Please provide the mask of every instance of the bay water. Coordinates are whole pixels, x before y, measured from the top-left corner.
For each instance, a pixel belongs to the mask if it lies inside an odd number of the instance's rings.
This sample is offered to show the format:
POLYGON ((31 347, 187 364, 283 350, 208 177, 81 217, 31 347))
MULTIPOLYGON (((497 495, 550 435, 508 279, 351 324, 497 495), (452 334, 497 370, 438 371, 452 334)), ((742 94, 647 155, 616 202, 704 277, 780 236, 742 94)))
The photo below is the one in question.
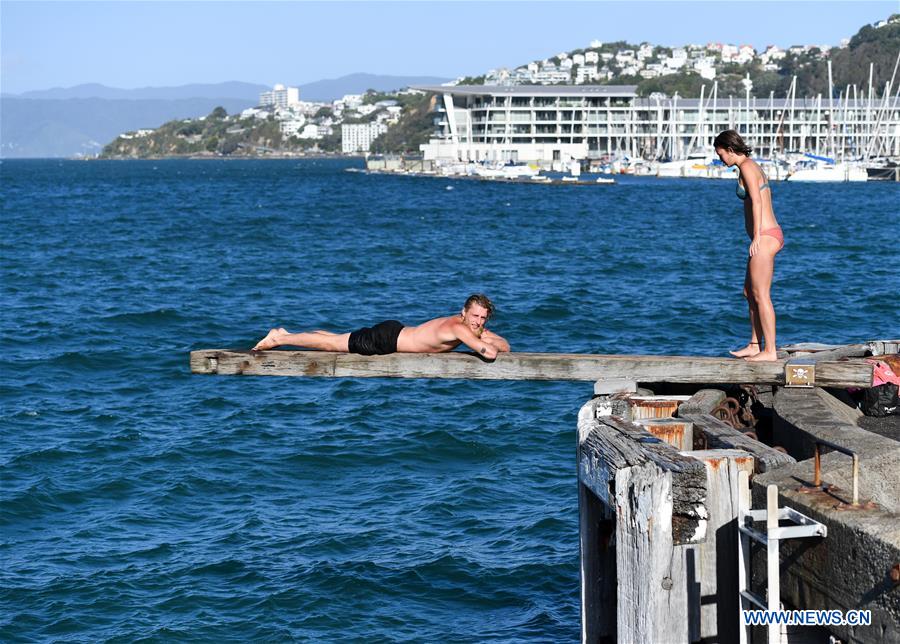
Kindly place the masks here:
MULTIPOLYGON (((615 186, 517 185, 344 172, 361 160, 3 161, 0 165, 0 339, 4 357, 0 383, 0 641, 577 641, 580 635, 575 422, 578 409, 591 395, 590 383, 208 377, 189 374, 189 351, 204 348, 249 348, 273 326, 346 331, 392 317, 409 324, 457 312, 469 293, 487 292, 499 309, 490 327, 508 339, 514 351, 723 355, 747 340, 748 326, 741 291, 748 245, 733 182, 623 177, 615 186)), ((816 184, 773 183, 774 204, 787 244, 777 260, 773 290, 780 344, 808 341, 842 343, 900 336, 900 183, 816 184)))

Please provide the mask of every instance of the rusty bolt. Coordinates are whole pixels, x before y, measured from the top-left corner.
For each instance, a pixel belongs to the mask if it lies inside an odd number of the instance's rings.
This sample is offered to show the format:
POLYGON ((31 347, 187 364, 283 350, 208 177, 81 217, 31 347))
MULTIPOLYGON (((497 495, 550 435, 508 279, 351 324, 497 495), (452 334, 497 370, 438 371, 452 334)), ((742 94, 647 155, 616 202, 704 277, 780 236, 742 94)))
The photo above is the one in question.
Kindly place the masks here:
POLYGON ((896 563, 890 570, 889 575, 894 584, 900 583, 900 563, 896 563))

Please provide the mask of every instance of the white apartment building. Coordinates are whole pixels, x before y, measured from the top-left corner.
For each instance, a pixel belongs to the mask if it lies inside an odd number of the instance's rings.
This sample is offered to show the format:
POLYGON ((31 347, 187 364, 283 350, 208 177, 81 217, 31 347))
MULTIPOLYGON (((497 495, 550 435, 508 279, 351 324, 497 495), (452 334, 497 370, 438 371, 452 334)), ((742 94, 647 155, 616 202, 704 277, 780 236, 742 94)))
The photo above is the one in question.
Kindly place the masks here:
POLYGON ((349 94, 342 97, 342 98, 335 102, 335 106, 339 103, 346 109, 351 109, 357 107, 363 103, 364 96, 361 94, 349 94))
POLYGON ((703 56, 697 58, 692 61, 694 70, 703 78, 709 80, 714 79, 716 75, 715 60, 710 56, 703 56))
POLYGON ((723 44, 720 49, 721 59, 724 62, 729 63, 733 61, 734 57, 736 57, 738 53, 738 49, 736 46, 728 44, 723 44))
POLYGON ((576 84, 584 84, 588 82, 593 81, 598 77, 598 70, 596 65, 584 65, 577 67, 575 79, 576 84))
POLYGON ((302 115, 298 115, 294 118, 280 121, 280 129, 283 136, 288 137, 298 136, 306 125, 306 118, 302 115))
POLYGON ((584 63, 587 64, 594 64, 594 65, 598 64, 600 60, 599 53, 595 51, 587 51, 584 55, 584 63))
POLYGON ((309 123, 304 126, 301 132, 296 135, 300 138, 305 139, 320 139, 322 138, 319 133, 319 126, 314 123, 309 123))
POLYGON ((633 63, 635 60, 635 54, 634 50, 619 50, 615 56, 615 60, 621 65, 627 65, 633 63))
POLYGON ((673 97, 638 98, 634 86, 492 86, 421 86, 416 88, 436 93, 436 135, 420 147, 426 159, 477 161, 488 159, 521 162, 592 158, 623 153, 635 158, 681 158, 692 149, 708 149, 718 131, 737 128, 751 143, 759 156, 769 156, 777 149, 821 154, 827 149, 833 154, 858 155, 873 141, 889 155, 900 155, 900 104, 880 111, 880 101, 797 98, 790 99, 760 98, 718 98, 714 101, 673 97), (836 124, 832 115, 840 113, 842 122, 836 124))
POLYGON ((264 92, 260 93, 259 106, 290 109, 296 106, 300 103, 299 92, 299 88, 293 87, 286 87, 280 84, 276 84, 271 91, 264 92))
POLYGON ((585 57, 583 53, 579 53, 572 56, 572 61, 575 66, 580 66, 585 64, 585 57))
POLYGON ((268 110, 263 110, 256 108, 247 108, 240 113, 241 118, 249 118, 264 119, 268 118, 269 114, 268 110))
POLYGON ((752 46, 746 45, 741 45, 738 50, 737 55, 733 57, 733 62, 740 64, 745 64, 751 62, 756 56, 755 50, 752 46))
POLYGON ((556 69, 554 65, 552 69, 543 69, 539 72, 533 75, 534 82, 543 84, 568 83, 571 77, 569 72, 556 69))
POLYGON ((373 141, 380 135, 387 131, 387 125, 383 123, 365 123, 363 124, 346 124, 342 125, 342 152, 346 154, 351 154, 361 152, 368 152, 373 141))
POLYGON ((760 60, 765 64, 773 63, 775 61, 781 60, 785 58, 787 54, 785 51, 774 45, 769 45, 766 49, 764 53, 760 55, 760 60))

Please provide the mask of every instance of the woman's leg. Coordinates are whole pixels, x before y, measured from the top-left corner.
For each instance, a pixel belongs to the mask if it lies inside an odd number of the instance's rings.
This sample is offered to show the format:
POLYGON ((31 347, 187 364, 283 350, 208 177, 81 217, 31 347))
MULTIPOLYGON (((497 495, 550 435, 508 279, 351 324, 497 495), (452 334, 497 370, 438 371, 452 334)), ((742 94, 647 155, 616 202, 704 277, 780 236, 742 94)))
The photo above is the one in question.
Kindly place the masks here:
POLYGON ((349 333, 338 334, 321 330, 308 332, 290 333, 284 328, 272 329, 252 350, 265 350, 286 345, 329 351, 348 352, 349 333))
POLYGON ((728 352, 733 356, 742 358, 754 355, 760 352, 759 338, 762 333, 759 327, 759 319, 756 304, 753 298, 749 260, 746 268, 743 294, 748 304, 751 333, 751 337, 749 343, 744 347, 738 350, 728 352))
POLYGON ((749 260, 749 268, 751 283, 751 291, 756 304, 756 312, 763 339, 759 354, 745 358, 754 361, 772 361, 777 359, 776 350, 776 317, 770 294, 771 283, 773 277, 775 256, 781 248, 781 243, 775 238, 764 234, 761 238, 759 252, 749 260))

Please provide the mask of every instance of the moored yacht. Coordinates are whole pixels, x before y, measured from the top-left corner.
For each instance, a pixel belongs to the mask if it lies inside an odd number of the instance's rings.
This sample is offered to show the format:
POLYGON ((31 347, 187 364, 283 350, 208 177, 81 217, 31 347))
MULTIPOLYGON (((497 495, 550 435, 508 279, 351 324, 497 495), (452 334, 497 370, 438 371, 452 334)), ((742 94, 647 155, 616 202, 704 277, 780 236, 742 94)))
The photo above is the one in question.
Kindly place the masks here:
POLYGON ((786 180, 790 181, 827 182, 865 182, 868 178, 865 168, 859 164, 846 162, 838 162, 830 158, 809 154, 805 154, 806 158, 795 165, 793 171, 786 180))

